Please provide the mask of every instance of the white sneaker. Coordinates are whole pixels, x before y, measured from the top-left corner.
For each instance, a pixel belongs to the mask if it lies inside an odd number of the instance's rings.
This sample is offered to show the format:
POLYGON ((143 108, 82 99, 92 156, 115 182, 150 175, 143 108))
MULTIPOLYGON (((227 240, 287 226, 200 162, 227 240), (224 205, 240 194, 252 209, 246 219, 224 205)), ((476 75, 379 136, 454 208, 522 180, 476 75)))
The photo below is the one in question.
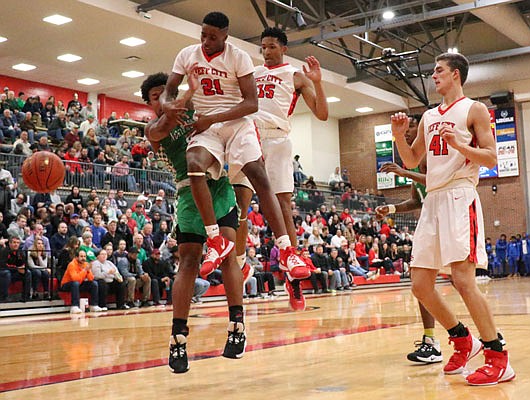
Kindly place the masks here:
POLYGON ((106 311, 106 308, 102 308, 98 306, 90 306, 90 312, 101 312, 106 311))
POLYGON ((70 313, 73 314, 81 314, 83 312, 80 307, 76 306, 72 306, 70 309, 70 313))

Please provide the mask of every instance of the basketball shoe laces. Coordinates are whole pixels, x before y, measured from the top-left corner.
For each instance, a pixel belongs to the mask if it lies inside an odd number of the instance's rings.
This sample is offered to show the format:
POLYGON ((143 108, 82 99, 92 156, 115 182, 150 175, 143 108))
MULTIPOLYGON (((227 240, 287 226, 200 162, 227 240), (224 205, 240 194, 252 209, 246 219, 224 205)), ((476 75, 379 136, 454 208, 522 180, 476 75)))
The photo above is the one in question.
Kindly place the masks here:
POLYGON ((186 344, 183 344, 179 343, 177 339, 175 337, 175 345, 171 345, 171 347, 170 351, 173 358, 182 358, 185 356, 186 352, 186 344))
POLYGON ((415 341, 414 345, 419 349, 415 350, 418 352, 424 353, 430 350, 433 346, 423 341, 418 341, 420 340, 416 341, 415 341))
POLYGON ((241 343, 244 339, 244 332, 239 332, 237 325, 233 331, 229 331, 228 336, 228 342, 231 344, 237 345, 241 343))

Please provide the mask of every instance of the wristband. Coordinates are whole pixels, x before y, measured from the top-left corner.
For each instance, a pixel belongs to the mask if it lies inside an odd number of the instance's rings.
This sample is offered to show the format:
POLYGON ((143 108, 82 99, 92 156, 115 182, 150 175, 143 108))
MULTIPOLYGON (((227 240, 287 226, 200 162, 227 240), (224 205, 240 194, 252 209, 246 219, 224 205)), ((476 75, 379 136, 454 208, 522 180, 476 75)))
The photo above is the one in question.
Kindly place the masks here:
POLYGON ((389 205, 387 205, 390 214, 396 213, 396 209, 395 205, 391 204, 389 205))

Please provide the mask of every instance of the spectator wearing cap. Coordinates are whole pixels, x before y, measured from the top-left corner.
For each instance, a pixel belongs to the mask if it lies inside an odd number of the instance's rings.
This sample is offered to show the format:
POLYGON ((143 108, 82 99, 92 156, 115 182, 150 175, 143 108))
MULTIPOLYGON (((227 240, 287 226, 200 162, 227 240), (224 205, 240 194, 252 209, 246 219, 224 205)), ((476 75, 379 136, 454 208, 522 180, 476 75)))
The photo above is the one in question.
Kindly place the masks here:
POLYGON ((92 116, 96 115, 96 111, 93 107, 93 105, 91 101, 89 101, 91 100, 87 101, 87 105, 81 108, 80 109, 80 114, 85 120, 92 116))
POLYGON ((155 213, 159 213, 161 217, 161 219, 166 221, 170 221, 172 218, 171 214, 167 211, 167 209, 164 204, 164 199, 160 196, 156 196, 155 201, 155 203, 151 206, 150 211, 150 215, 152 219, 155 213))
MULTIPOLYGON (((172 268, 168 262, 161 260, 160 249, 154 249, 148 259, 141 264, 145 272, 149 274, 152 282, 157 282, 152 286, 157 286, 159 291, 161 297, 165 290, 167 297, 167 305, 172 303, 171 291, 173 283, 174 273, 172 268)), ((155 306, 160 303, 155 300, 155 306)))
POLYGON ((79 222, 79 214, 75 213, 71 215, 69 224, 68 225, 68 235, 69 237, 74 236, 80 238, 82 234, 83 227, 79 222))
POLYGON ((89 114, 86 119, 79 125, 79 129, 82 133, 84 137, 90 129, 94 129, 94 135, 97 128, 97 122, 95 119, 93 114, 89 114))
POLYGON ((138 202, 136 203, 134 212, 132 214, 131 218, 135 220, 138 231, 142 231, 147 221, 145 216, 145 212, 143 203, 142 202, 138 202))

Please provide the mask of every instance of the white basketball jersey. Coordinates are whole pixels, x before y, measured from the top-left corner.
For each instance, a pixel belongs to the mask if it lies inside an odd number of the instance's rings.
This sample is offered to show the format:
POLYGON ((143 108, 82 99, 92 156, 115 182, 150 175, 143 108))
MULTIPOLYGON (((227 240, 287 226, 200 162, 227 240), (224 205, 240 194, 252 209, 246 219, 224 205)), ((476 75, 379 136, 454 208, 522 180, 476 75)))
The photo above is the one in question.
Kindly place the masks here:
POLYGON ((473 163, 443 140, 438 132, 443 124, 449 124, 454 127, 458 142, 475 147, 475 139, 472 133, 467 129, 467 122, 469 111, 474 101, 464 96, 443 110, 442 106, 426 111, 423 117, 425 142, 427 155, 427 164, 426 187, 428 192, 434 190, 466 183, 473 186, 478 185, 479 168, 478 164, 473 163))
POLYGON ((294 80, 294 73, 300 71, 287 63, 273 67, 261 66, 256 67, 255 72, 255 76, 258 93, 259 108, 257 113, 253 115, 257 126, 261 128, 270 129, 279 129, 289 133, 291 128, 289 118, 294 110, 297 100, 299 96, 295 89, 294 80))
POLYGON ((247 53, 231 44, 225 42, 225 47, 222 52, 209 56, 203 51, 201 44, 188 46, 179 52, 174 63, 173 72, 184 76, 192 67, 194 63, 198 63, 198 75, 200 87, 195 93, 192 99, 195 109, 198 113, 206 115, 223 112, 228 110, 239 104, 242 100, 238 79, 254 72, 254 66, 250 57, 247 53))

